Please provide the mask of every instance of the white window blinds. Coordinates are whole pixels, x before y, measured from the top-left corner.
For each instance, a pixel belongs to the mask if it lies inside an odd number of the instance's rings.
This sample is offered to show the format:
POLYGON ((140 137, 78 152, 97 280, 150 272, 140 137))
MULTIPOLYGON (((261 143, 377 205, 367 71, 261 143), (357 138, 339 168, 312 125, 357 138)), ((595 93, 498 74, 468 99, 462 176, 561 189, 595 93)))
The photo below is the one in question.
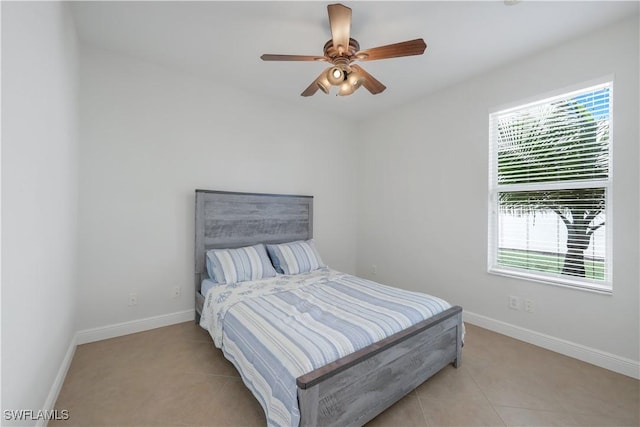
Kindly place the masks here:
POLYGON ((490 153, 489 272, 519 276, 549 282, 607 292, 611 292, 610 255, 610 218, 607 218, 610 177, 611 111, 612 83, 606 83, 490 114, 490 153))

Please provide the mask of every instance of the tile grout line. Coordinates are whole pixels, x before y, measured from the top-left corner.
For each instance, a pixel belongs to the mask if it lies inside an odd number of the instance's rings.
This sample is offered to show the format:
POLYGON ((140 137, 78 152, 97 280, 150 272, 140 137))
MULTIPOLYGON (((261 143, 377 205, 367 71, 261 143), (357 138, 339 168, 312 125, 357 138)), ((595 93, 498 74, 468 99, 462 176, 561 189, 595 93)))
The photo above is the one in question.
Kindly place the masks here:
POLYGON ((474 376, 470 370, 466 369, 466 367, 465 366, 461 366, 461 368, 465 369, 465 370, 482 394, 483 396, 489 404, 491 408, 498 417, 502 422, 504 426, 507 426, 507 424, 500 414, 496 409, 493 403, 485 393, 483 389, 476 379, 475 380, 474 376))
POLYGON ((417 389, 415 389, 413 390, 416 395, 423 417, 426 427, 430 427, 430 424, 427 418, 424 407, 420 398, 417 392, 417 389))

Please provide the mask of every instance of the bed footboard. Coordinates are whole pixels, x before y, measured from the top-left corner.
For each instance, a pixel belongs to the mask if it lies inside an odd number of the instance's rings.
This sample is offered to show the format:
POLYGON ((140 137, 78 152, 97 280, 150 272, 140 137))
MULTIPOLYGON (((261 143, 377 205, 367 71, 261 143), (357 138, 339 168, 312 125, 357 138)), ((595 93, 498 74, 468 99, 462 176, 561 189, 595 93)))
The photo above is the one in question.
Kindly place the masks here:
POLYGON ((300 426, 359 426, 365 424, 440 370, 452 362, 457 368, 461 362, 462 332, 462 308, 455 306, 435 316, 370 346, 297 378, 298 396, 301 417, 300 426))

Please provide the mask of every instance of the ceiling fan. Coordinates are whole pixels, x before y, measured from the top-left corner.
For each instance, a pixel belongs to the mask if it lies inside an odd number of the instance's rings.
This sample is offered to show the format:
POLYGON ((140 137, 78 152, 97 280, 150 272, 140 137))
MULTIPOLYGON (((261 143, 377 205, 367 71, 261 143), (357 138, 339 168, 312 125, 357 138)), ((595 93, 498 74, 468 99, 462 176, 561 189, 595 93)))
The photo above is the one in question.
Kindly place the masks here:
POLYGON ((311 96, 319 89, 328 94, 331 86, 339 86, 338 95, 345 96, 354 93, 360 86, 364 86, 368 91, 375 95, 384 91, 386 87, 357 64, 353 64, 354 61, 368 61, 423 54, 426 48, 423 38, 361 50, 358 41, 350 37, 352 9, 341 4, 332 4, 327 6, 332 37, 324 46, 324 56, 264 54, 260 58, 265 61, 326 61, 333 65, 325 70, 300 94, 304 96, 311 96))

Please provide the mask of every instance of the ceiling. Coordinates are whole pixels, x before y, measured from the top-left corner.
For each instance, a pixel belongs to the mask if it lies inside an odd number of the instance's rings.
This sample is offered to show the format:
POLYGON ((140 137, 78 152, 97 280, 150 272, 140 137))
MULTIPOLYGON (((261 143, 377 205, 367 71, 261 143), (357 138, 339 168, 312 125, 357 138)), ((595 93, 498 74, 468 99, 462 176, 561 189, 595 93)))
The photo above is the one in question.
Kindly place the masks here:
POLYGON ((638 13, 640 3, 636 1, 522 1, 514 5, 506 5, 504 1, 343 2, 353 10, 351 36, 359 41, 362 49, 423 37, 428 46, 425 55, 359 63, 371 74, 387 86, 387 91, 374 96, 362 88, 351 96, 339 97, 318 92, 312 97, 304 98, 299 95, 328 64, 324 62, 262 62, 259 56, 264 53, 312 55, 322 55, 323 44, 331 38, 326 6, 332 2, 307 1, 301 2, 225 2, 211 1, 73 2, 71 6, 80 40, 84 43, 131 55, 259 95, 279 99, 300 108, 338 113, 348 119, 359 119, 391 109, 425 96, 434 91, 596 29, 638 13))

